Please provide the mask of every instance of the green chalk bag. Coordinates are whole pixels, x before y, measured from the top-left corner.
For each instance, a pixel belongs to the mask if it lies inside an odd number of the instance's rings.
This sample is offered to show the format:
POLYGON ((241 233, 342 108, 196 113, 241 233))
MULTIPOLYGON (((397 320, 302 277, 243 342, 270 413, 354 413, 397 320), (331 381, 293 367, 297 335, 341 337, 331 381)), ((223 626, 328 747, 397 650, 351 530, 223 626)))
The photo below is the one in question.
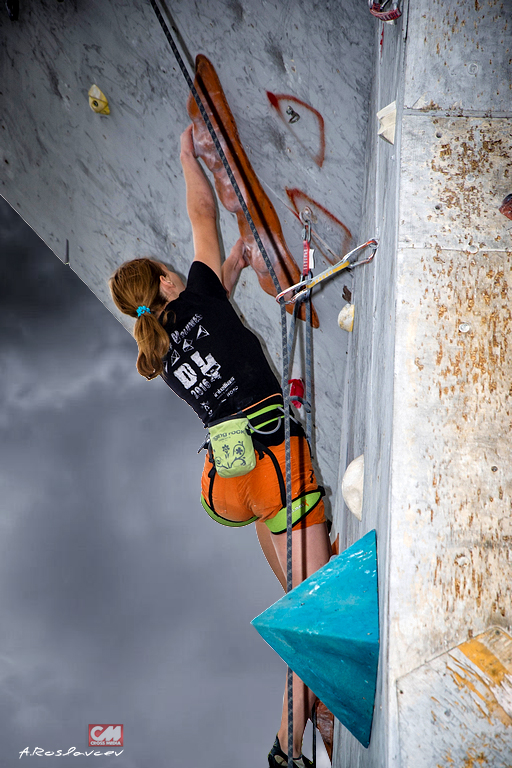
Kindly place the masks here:
POLYGON ((217 473, 224 478, 230 478, 245 475, 254 469, 256 465, 256 456, 250 432, 250 425, 247 417, 233 417, 208 427, 210 441, 217 473))

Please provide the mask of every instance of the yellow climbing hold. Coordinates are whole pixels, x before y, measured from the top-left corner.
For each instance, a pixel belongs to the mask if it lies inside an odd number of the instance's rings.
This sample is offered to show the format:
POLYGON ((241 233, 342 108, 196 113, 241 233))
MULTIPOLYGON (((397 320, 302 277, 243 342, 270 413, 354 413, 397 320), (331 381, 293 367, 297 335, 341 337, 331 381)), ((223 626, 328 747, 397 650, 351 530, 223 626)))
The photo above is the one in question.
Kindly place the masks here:
POLYGON ((94 112, 105 115, 109 115, 110 111, 108 101, 106 97, 97 85, 93 84, 88 91, 89 101, 89 105, 94 112))

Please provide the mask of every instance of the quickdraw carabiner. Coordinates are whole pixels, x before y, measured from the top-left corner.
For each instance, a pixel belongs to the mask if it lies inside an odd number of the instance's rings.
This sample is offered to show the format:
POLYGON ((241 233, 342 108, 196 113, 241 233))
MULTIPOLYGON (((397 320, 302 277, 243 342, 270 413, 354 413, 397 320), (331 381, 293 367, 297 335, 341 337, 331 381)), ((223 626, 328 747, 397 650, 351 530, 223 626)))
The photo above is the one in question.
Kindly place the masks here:
POLYGON ((346 268, 351 268, 369 263, 373 260, 378 246, 378 241, 375 239, 371 239, 351 251, 339 262, 318 275, 309 279, 304 280, 280 292, 276 297, 276 301, 280 301, 287 294, 293 291, 297 292, 289 299, 284 301, 285 304, 292 304, 306 297, 311 288, 326 279, 346 268), (354 261, 359 252, 368 247, 371 249, 371 253, 367 258, 360 261, 354 261))

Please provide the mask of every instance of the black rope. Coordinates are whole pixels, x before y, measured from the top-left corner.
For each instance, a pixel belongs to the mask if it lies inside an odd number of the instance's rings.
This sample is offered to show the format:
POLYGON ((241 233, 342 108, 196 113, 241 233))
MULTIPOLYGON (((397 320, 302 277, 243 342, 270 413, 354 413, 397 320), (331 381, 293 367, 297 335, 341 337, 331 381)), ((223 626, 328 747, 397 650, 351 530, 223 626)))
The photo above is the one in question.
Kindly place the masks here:
POLYGON ((317 759, 317 733, 316 735, 317 727, 317 712, 316 701, 313 706, 311 715, 312 725, 312 756, 313 768, 316 768, 317 759))
POLYGON ((236 194, 247 221, 270 274, 277 292, 281 292, 281 287, 267 253, 256 228, 222 147, 192 79, 186 67, 164 19, 155 1, 156 0, 150 0, 152 6, 180 67, 200 111, 202 117, 208 129, 216 149, 223 163, 226 172, 236 194))
MULTIPOLYGON (((281 292, 281 287, 239 187, 209 117, 163 17, 155 1, 149 0, 180 68, 192 93, 231 183, 271 277, 277 294, 281 292)), ((287 336, 287 322, 285 301, 281 298, 280 302, 281 309, 282 347, 282 383, 284 415, 285 449, 287 512, 287 593, 293 588, 292 577, 292 504, 291 481, 290 421, 289 374, 289 362, 287 336)), ((293 677, 292 670, 288 667, 288 768, 294 768, 293 763, 293 677)))
MULTIPOLYGON (((287 527, 287 593, 293 589, 292 568, 292 505, 291 472, 290 420, 289 375, 289 363, 287 337, 287 317, 285 304, 281 301, 280 305, 281 313, 282 345, 282 352, 283 356, 282 367, 283 372, 282 381, 284 416, 285 448, 287 527)), ((288 666, 287 675, 288 721, 288 746, 287 750, 288 758, 288 768, 294 768, 293 757, 293 674, 292 669, 288 666)))
POLYGON ((306 325, 305 332, 306 336, 305 345, 305 363, 306 371, 304 392, 302 400, 305 407, 306 419, 305 433, 312 453, 313 453, 312 438, 312 387, 313 374, 312 345, 312 324, 311 291, 306 291, 304 296, 295 302, 287 341, 289 362, 293 356, 293 348, 295 340, 296 319, 301 307, 305 304, 306 314, 306 325))
POLYGON ((309 291, 306 300, 306 326, 305 330, 306 336, 306 385, 304 397, 310 407, 306 412, 306 434, 312 454, 313 452, 312 435, 313 381, 312 334, 313 327, 312 322, 311 291, 309 291))

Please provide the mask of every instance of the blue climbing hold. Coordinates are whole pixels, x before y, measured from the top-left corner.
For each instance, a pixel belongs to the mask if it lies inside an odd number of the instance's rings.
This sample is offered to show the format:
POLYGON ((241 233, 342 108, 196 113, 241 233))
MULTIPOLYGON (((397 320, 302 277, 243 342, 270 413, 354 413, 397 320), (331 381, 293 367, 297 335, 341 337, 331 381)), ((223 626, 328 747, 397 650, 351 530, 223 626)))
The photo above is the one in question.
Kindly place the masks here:
POLYGON ((253 620, 252 623, 263 638, 359 741, 365 748, 369 745, 375 698, 379 645, 376 533, 371 531, 349 548, 328 563, 253 620))

